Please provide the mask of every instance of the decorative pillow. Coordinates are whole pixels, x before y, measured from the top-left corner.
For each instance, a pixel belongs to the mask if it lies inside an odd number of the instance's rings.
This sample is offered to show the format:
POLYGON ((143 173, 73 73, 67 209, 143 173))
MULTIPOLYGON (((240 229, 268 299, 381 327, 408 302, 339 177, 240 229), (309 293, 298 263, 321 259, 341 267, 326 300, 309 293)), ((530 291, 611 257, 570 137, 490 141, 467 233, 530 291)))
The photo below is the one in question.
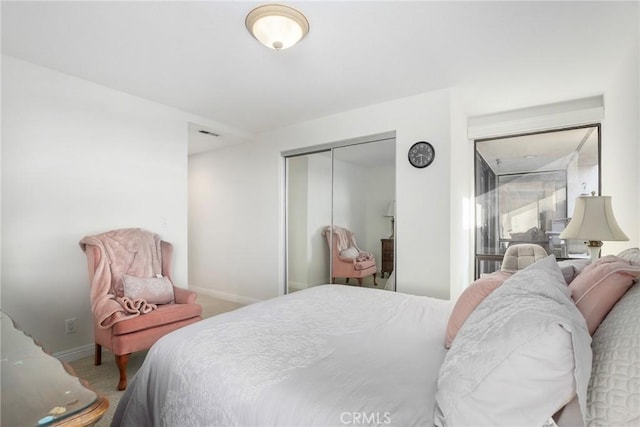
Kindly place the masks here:
POLYGON ((590 263, 590 259, 573 259, 569 260, 558 261, 558 264, 564 277, 565 281, 567 285, 571 283, 575 277, 583 271, 586 266, 590 263))
POLYGON ((359 253, 359 251, 354 247, 350 247, 341 251, 340 252, 340 256, 346 258, 352 258, 354 259, 358 257, 359 253))
POLYGON ((612 255, 608 255, 587 266, 572 282, 569 287, 576 305, 585 318, 591 335, 595 332, 599 325, 610 310, 632 285, 635 278, 640 276, 640 266, 632 266, 628 260, 612 255))
POLYGON ((609 426, 640 426, 640 286, 634 285, 617 303, 602 322, 593 336, 593 368, 588 390, 587 423, 588 427, 609 426))
POLYGON ((174 302, 174 295, 173 286, 170 280, 166 277, 157 277, 143 278, 126 275, 123 275, 123 282, 124 296, 132 300, 142 299, 151 304, 165 304, 174 302))
POLYGON ((497 272, 485 275, 475 281, 468 287, 463 292, 458 299, 453 309, 448 322, 445 343, 446 349, 450 347, 456 335, 468 317, 485 298, 498 287, 508 278, 513 274, 505 271, 495 271, 497 272))
POLYGON ((631 264, 636 266, 640 266, 640 248, 629 248, 619 253, 617 256, 624 259, 628 260, 631 264))
POLYGON ((438 377, 434 422, 438 426, 541 426, 555 413, 577 395, 582 409, 586 411, 586 395, 591 366, 590 338, 583 318, 570 298, 570 293, 554 257, 550 256, 533 264, 513 275, 479 304, 461 328, 445 358, 438 377))

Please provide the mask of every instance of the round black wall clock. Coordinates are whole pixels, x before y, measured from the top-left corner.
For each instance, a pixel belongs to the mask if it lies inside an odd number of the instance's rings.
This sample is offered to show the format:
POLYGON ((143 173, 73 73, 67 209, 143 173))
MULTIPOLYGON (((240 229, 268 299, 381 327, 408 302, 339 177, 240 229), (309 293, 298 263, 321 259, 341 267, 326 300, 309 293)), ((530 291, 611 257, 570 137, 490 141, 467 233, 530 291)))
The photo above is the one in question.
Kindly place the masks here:
POLYGON ((420 141, 413 144, 409 150, 408 155, 408 159, 411 165, 417 168, 424 168, 430 165, 433 161, 435 157, 435 151, 433 146, 428 142, 424 141, 420 141))

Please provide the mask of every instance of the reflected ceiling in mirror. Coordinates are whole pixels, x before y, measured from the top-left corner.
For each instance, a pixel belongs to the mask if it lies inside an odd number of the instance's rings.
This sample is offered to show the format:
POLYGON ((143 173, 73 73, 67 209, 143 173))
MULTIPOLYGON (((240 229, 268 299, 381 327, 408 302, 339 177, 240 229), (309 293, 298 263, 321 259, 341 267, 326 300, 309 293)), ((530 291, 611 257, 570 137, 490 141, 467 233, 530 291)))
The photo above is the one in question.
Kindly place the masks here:
POLYGON ((591 126, 571 129, 477 141, 476 149, 496 175, 502 175, 522 173, 566 170, 577 155, 578 159, 578 167, 583 168, 591 166, 598 166, 599 150, 597 126, 591 126))

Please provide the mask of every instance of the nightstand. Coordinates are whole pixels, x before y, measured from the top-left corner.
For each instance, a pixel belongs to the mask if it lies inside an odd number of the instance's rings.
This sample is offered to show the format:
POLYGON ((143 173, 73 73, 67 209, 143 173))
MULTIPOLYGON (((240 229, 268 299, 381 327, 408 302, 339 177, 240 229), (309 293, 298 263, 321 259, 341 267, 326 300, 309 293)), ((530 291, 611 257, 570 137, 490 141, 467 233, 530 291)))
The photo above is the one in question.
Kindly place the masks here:
POLYGON ((386 272, 390 275, 394 269, 394 239, 381 239, 382 248, 381 252, 382 256, 382 260, 381 277, 385 278, 384 277, 384 273, 386 272))

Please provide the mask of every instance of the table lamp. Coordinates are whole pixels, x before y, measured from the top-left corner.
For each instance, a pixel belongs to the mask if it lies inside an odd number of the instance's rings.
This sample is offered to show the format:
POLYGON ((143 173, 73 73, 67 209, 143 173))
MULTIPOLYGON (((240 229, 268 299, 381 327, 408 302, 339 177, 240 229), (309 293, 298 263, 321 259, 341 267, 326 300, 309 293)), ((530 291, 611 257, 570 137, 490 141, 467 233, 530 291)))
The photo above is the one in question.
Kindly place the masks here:
POLYGON ((596 196, 593 192, 591 196, 579 196, 576 200, 573 216, 565 229, 560 233, 559 238, 567 240, 585 240, 585 243, 589 250, 591 261, 594 262, 599 257, 602 241, 627 241, 629 239, 619 226, 616 220, 612 209, 611 196, 596 196))

